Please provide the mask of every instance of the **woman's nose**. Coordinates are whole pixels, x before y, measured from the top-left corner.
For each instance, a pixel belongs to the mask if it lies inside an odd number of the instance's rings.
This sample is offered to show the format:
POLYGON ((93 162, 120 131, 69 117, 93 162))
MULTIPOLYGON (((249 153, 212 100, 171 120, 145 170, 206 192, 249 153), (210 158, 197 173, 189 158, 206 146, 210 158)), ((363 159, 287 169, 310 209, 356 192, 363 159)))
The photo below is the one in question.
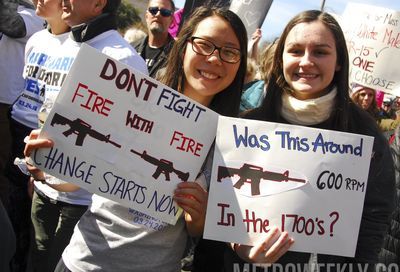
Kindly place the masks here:
POLYGON ((314 65, 313 64, 313 62, 311 57, 310 54, 306 53, 301 57, 300 64, 302 66, 314 65))

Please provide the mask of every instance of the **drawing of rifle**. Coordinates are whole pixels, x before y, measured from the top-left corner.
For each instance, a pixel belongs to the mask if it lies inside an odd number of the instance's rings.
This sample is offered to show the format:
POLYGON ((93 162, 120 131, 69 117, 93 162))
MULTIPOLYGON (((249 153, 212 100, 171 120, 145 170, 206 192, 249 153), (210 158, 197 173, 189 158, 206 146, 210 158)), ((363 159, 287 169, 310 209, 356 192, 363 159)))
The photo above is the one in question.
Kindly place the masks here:
POLYGON ((158 178, 162 172, 165 176, 167 181, 170 181, 170 173, 174 172, 182 181, 187 181, 189 177, 189 173, 187 172, 185 173, 181 171, 174 169, 173 164, 172 162, 164 159, 158 159, 148 155, 146 151, 143 151, 143 153, 138 152, 133 149, 129 150, 135 154, 139 156, 144 160, 158 167, 152 176, 154 179, 158 179, 158 178))
POLYGON ((304 179, 292 178, 289 177, 289 170, 285 171, 283 174, 274 172, 267 171, 263 171, 263 168, 258 166, 245 163, 239 169, 221 166, 218 167, 218 173, 217 180, 221 183, 221 179, 232 176, 237 175, 241 177, 234 185, 235 188, 239 189, 243 186, 245 182, 249 182, 251 185, 251 195, 259 195, 260 191, 259 187, 261 179, 269 180, 277 182, 286 182, 291 181, 303 183, 307 182, 304 179))
POLYGON ((71 127, 62 134, 66 137, 68 137, 72 134, 76 134, 77 136, 75 144, 77 146, 82 146, 85 138, 88 135, 100 141, 112 144, 116 147, 121 148, 121 145, 111 140, 110 139, 110 134, 106 135, 102 134, 96 130, 92 129, 91 125, 82 120, 78 118, 74 120, 70 120, 67 118, 57 113, 55 113, 51 121, 50 125, 53 126, 56 124, 64 125, 68 125, 71 127))

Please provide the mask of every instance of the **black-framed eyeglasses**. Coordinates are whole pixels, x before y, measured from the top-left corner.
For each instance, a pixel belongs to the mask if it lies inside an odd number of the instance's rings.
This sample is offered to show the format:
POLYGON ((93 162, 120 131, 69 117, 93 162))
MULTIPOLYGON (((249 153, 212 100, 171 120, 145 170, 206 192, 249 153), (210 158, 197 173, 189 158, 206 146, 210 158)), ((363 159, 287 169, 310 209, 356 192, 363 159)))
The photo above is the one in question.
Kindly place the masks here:
POLYGON ((173 11, 163 8, 155 7, 154 7, 149 7, 148 10, 148 12, 152 14, 153 16, 157 16, 155 15, 160 11, 161 16, 166 17, 168 17, 172 15, 173 11))
POLYGON ((214 44, 214 43, 203 38, 193 36, 188 40, 191 42, 193 51, 198 54, 205 56, 209 56, 213 54, 216 49, 218 49, 218 53, 221 60, 225 62, 233 64, 238 62, 241 58, 241 52, 239 49, 231 47, 225 46, 219 47, 214 44))

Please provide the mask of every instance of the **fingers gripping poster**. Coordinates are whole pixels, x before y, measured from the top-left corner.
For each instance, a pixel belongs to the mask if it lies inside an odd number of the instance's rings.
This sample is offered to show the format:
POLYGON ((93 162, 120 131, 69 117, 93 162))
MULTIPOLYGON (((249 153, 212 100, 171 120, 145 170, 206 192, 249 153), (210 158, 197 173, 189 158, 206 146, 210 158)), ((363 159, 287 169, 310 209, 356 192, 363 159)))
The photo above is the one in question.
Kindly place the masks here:
POLYGON ((179 182, 186 181, 194 181, 215 137, 217 114, 177 92, 84 44, 83 44, 41 132, 40 137, 45 137, 54 141, 54 147, 39 150, 31 156, 34 164, 45 172, 61 179, 75 184, 91 192, 118 202, 126 206, 154 217, 167 223, 174 224, 181 213, 180 209, 173 200, 173 192, 179 182))
POLYGON ((209 197, 207 211, 204 238, 249 245, 255 245, 257 240, 265 236, 273 225, 288 233, 295 241, 291 248, 293 251, 308 252, 346 256, 354 256, 366 189, 373 142, 373 137, 289 125, 224 117, 219 117, 209 197))

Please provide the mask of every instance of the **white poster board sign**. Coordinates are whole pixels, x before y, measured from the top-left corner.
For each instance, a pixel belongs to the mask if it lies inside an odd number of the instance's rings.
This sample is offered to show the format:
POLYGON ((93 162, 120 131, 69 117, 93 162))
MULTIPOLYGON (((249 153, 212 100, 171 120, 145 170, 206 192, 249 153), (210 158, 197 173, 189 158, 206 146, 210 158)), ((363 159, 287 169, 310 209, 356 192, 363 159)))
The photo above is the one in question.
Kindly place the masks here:
POLYGON ((186 181, 194 181, 214 139, 217 123, 217 114, 177 92, 90 47, 83 44, 40 135, 54 140, 54 147, 50 149, 39 149, 32 157, 35 165, 44 171, 65 181, 73 183, 94 193, 118 202, 126 206, 154 217, 167 223, 174 224, 182 211, 172 199, 173 192, 179 182, 186 181))
POLYGON ((354 257, 366 189, 373 142, 373 137, 274 123, 223 117, 219 118, 204 237, 208 239, 252 245, 261 237, 265 236, 271 226, 276 226, 290 234, 296 240, 290 250, 302 252, 311 252, 354 257))
POLYGON ((397 68, 400 61, 400 12, 381 7, 355 3, 348 3, 344 12, 341 17, 341 25, 346 37, 349 55, 350 73, 350 82, 355 82, 368 87, 395 95, 400 97, 400 69, 397 68))

